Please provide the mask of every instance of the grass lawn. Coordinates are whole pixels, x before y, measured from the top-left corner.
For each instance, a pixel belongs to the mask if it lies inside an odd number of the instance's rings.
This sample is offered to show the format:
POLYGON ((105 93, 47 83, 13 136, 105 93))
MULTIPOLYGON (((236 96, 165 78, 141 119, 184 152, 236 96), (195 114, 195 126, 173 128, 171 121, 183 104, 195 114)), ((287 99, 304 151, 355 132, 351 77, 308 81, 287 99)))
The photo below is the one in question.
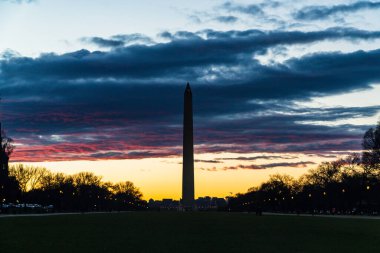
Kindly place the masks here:
POLYGON ((256 252, 294 253, 301 252, 306 253, 345 252, 380 252, 380 220, 346 219, 321 218, 317 217, 265 216, 258 217, 253 214, 237 213, 204 213, 200 212, 192 213, 162 212, 133 212, 131 213, 86 214, 38 217, 28 217, 0 218, 0 252, 129 252, 133 253, 144 252, 256 252))

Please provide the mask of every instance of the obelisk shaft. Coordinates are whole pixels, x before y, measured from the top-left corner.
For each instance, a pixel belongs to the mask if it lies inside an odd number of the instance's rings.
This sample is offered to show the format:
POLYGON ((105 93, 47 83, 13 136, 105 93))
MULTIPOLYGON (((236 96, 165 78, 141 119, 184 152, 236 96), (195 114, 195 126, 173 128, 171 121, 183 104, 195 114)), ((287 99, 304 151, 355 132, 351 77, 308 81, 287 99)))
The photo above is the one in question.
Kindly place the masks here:
POLYGON ((193 122, 192 99, 192 95, 191 88, 188 82, 184 95, 184 107, 183 130, 183 171, 182 194, 182 203, 183 207, 187 210, 194 208, 194 164, 193 141, 193 122))

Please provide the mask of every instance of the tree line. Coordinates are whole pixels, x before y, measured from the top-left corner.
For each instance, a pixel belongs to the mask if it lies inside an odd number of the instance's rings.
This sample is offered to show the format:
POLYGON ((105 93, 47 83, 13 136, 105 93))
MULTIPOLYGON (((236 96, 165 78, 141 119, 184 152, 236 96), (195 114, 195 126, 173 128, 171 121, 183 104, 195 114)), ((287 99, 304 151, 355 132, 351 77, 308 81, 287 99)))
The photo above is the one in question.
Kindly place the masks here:
POLYGON ((250 188, 247 193, 237 195, 229 198, 228 203, 228 209, 232 211, 254 211, 260 214, 262 211, 279 212, 339 214, 380 214, 380 121, 375 128, 371 128, 364 134, 362 144, 363 150, 361 153, 353 154, 343 159, 331 162, 325 162, 321 164, 316 168, 310 170, 298 179, 296 179, 288 175, 277 174, 270 176, 269 180, 263 183, 258 187, 250 188))
POLYGON ((10 200, 3 199, 3 202, 28 203, 34 203, 45 206, 52 205, 55 211, 110 211, 115 210, 119 211, 128 210, 139 210, 146 209, 147 205, 146 201, 142 200, 142 193, 133 183, 128 181, 119 183, 103 182, 101 177, 89 172, 83 172, 72 175, 68 175, 61 173, 54 173, 44 168, 18 164, 10 166, 9 173, 10 178, 14 178, 18 183, 18 191, 14 198, 10 200))

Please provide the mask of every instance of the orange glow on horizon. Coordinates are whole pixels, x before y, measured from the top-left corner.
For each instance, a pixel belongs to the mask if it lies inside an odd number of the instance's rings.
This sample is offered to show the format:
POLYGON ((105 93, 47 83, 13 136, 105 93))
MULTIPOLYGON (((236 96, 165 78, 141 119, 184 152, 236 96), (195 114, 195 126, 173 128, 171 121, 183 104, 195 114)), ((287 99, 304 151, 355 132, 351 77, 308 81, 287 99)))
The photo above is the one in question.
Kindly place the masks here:
MULTIPOLYGON (((54 172, 62 172, 66 174, 73 174, 84 171, 92 172, 97 175, 103 177, 103 181, 119 182, 122 181, 131 181, 140 189, 143 194, 143 198, 147 200, 151 198, 159 200, 165 198, 180 199, 182 186, 182 171, 181 156, 176 158, 155 158, 118 160, 78 161, 25 163, 24 164, 44 167, 54 172)), ((286 159, 287 162, 311 161, 315 163, 299 167, 279 167, 267 169, 222 169, 240 165, 260 164, 284 162, 284 160, 279 159, 248 161, 225 160, 218 163, 213 163, 199 162, 195 163, 195 194, 196 198, 205 196, 220 197, 225 197, 233 194, 246 192, 251 187, 258 186, 263 182, 268 179, 271 174, 288 174, 296 178, 307 172, 308 169, 316 167, 322 161, 330 161, 335 159, 329 158, 329 159, 298 154, 290 154, 298 158, 286 159), (211 169, 209 170, 203 170, 200 168, 211 169)), ((224 153, 219 154, 200 154, 195 156, 195 159, 209 161, 211 160, 235 157, 239 157, 243 154, 224 153)), ((273 155, 274 154, 244 154, 244 156, 265 155, 273 155)))

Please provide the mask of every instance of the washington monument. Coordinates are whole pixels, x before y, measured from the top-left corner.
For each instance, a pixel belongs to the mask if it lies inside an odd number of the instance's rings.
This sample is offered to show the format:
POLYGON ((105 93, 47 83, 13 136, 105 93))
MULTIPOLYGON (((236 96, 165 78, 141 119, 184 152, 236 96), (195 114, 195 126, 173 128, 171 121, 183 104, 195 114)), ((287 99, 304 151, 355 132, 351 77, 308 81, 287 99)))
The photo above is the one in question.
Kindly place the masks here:
POLYGON ((182 190, 182 205, 185 210, 190 210, 194 209, 194 164, 193 141, 193 123, 192 100, 192 95, 191 88, 188 82, 184 94, 184 106, 183 129, 183 167, 182 190))

